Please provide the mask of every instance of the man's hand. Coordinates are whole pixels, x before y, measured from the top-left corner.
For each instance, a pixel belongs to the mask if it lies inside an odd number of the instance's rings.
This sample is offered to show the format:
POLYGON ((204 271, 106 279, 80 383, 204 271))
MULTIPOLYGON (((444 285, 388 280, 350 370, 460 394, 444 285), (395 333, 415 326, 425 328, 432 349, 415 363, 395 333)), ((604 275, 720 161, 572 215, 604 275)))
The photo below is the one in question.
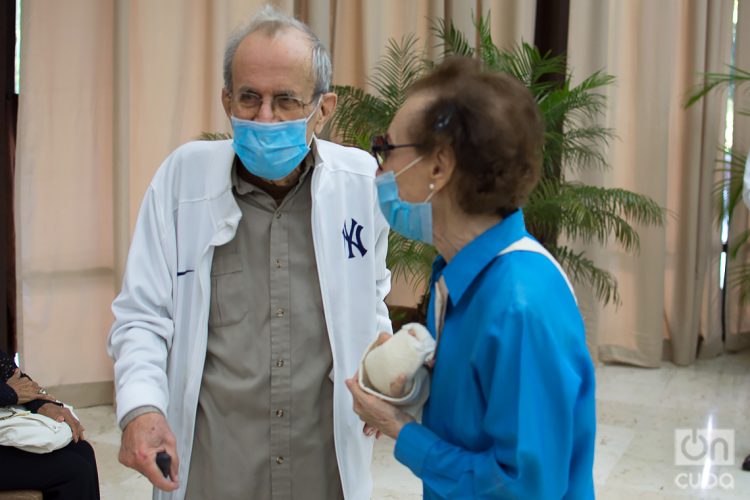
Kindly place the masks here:
POLYGON ((147 413, 137 417, 129 423, 123 431, 119 456, 120 463, 141 473, 156 487, 165 491, 173 491, 179 488, 178 472, 179 468, 179 460, 176 448, 176 441, 164 416, 159 413, 147 413), (168 479, 164 477, 156 464, 156 454, 161 451, 166 451, 171 457, 171 465, 168 479))
POLYGON ((73 441, 77 442, 84 439, 84 428, 80 422, 72 413, 69 409, 59 405, 50 403, 46 403, 40 407, 37 412, 54 420, 67 423, 71 429, 73 436, 73 441))
POLYGON ((55 401, 54 397, 48 394, 34 381, 27 377, 21 377, 21 373, 20 369, 16 369, 11 377, 5 382, 17 393, 18 404, 24 404, 36 400, 42 400, 55 401))

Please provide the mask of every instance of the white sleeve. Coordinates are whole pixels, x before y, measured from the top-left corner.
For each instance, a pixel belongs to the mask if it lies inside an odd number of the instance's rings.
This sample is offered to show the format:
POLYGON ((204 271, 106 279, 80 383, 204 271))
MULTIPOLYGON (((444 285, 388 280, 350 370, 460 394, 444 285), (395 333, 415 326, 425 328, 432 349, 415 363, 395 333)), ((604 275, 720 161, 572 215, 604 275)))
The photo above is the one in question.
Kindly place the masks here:
POLYGON ((166 368, 168 355, 174 330, 173 315, 172 277, 175 272, 168 263, 175 232, 165 225, 157 194, 151 185, 144 198, 137 221, 129 252, 121 291, 112 304, 112 309, 115 319, 108 337, 107 350, 114 360, 114 368, 118 423, 133 409, 143 406, 154 406, 166 415, 169 397, 166 368))
MULTIPOLYGON (((377 318, 377 330, 375 333, 375 339, 380 332, 392 333, 393 330, 389 315, 388 309, 385 303, 385 298, 391 290, 391 273, 386 264, 386 258, 388 247, 389 233, 390 229, 376 200, 375 207, 376 238, 375 249, 376 280, 377 308, 376 312, 377 318)), ((377 201, 377 193, 375 198, 377 201)))

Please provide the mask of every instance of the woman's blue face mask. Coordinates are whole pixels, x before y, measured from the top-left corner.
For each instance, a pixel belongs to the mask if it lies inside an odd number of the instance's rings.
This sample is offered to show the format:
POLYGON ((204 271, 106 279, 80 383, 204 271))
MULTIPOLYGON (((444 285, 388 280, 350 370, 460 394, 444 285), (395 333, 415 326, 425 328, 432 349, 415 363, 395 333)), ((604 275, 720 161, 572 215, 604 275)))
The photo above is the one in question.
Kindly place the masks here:
POLYGON ((281 122, 267 123, 241 119, 231 116, 231 121, 233 128, 233 148, 247 170, 251 173, 259 177, 270 180, 279 180, 289 175, 301 162, 310 151, 310 143, 307 139, 307 124, 317 109, 317 105, 306 118, 281 122))
POLYGON ((407 164, 397 175, 390 171, 378 176, 375 181, 377 189, 379 203, 382 213, 392 229, 407 238, 430 244, 432 243, 432 207, 430 200, 434 193, 430 193, 425 201, 421 203, 412 203, 401 200, 398 193, 397 177, 405 172, 421 160, 421 156, 407 164))

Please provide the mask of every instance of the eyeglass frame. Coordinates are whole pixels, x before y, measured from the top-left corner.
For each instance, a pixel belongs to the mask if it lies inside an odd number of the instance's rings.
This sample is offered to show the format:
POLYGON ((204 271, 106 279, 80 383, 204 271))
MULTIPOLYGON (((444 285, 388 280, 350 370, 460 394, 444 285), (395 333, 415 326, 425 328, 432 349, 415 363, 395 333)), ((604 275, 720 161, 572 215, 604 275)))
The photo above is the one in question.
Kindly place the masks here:
POLYGON ((392 144, 389 142, 389 138, 387 134, 375 135, 371 137, 371 145, 370 152, 376 160, 379 172, 383 170, 381 161, 378 154, 383 154, 383 163, 387 161, 388 153, 395 149, 409 147, 413 147, 417 148, 423 146, 423 144, 412 143, 408 144, 392 144), (377 140, 382 140, 382 144, 376 144, 377 140))
MULTIPOLYGON (((282 107, 278 106, 277 101, 279 99, 287 99, 296 102, 299 106, 296 111, 303 112, 307 106, 309 106, 316 102, 316 98, 319 101, 324 92, 315 92, 309 102, 306 102, 300 98, 289 94, 280 94, 274 95, 271 101, 271 105, 272 113, 279 118, 294 119, 283 116, 284 111, 282 107), (278 113, 280 109, 282 113, 278 113)), ((254 113, 250 119, 254 119, 258 114, 262 108, 264 101, 263 97, 256 92, 247 90, 240 93, 240 95, 246 95, 255 96, 259 101, 254 113)), ((242 108, 247 110, 251 109, 241 103, 238 98, 237 104, 242 108)), ((227 94, 231 101, 235 95, 231 92, 227 94)), ((291 110, 285 111, 291 113, 291 110)))

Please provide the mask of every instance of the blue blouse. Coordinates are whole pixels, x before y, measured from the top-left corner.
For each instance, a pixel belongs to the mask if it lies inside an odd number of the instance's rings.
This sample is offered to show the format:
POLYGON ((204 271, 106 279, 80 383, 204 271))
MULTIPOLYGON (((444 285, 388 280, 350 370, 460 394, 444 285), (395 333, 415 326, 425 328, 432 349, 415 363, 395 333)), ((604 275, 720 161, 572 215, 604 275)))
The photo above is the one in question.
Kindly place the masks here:
MULTIPOLYGON (((423 481, 424 499, 490 498, 495 499, 594 499, 592 472, 595 440, 595 383, 593 366, 586 346, 584 325, 573 295, 557 267, 543 255, 527 251, 517 251, 498 256, 499 251, 528 234, 520 209, 469 243, 448 264, 439 256, 433 266, 433 283, 443 275, 450 295, 433 373, 431 394, 424 408, 422 424, 411 423, 403 427, 396 442, 395 457, 423 481)), ((434 336, 434 291, 428 313, 428 328, 434 336)))

